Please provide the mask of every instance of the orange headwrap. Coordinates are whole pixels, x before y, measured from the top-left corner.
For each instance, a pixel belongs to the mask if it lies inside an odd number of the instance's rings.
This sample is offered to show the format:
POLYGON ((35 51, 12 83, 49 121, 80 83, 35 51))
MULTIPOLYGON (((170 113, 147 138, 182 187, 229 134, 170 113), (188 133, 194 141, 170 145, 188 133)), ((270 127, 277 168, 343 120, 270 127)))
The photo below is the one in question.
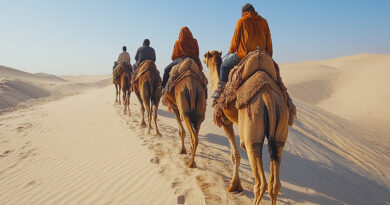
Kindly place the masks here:
POLYGON ((232 53, 236 52, 240 59, 243 59, 249 52, 257 49, 257 46, 260 46, 261 50, 268 52, 272 56, 273 54, 272 41, 269 27, 267 22, 263 17, 259 16, 257 12, 252 11, 250 12, 246 12, 242 13, 242 17, 238 20, 231 43, 230 47, 229 52, 232 53))
POLYGON ((172 55, 172 60, 174 60, 183 57, 192 57, 196 59, 201 69, 202 69, 202 65, 200 60, 199 57, 199 49, 197 40, 193 38, 193 36, 191 32, 188 27, 184 26, 185 27, 182 27, 179 35, 179 39, 175 42, 174 49, 172 55))

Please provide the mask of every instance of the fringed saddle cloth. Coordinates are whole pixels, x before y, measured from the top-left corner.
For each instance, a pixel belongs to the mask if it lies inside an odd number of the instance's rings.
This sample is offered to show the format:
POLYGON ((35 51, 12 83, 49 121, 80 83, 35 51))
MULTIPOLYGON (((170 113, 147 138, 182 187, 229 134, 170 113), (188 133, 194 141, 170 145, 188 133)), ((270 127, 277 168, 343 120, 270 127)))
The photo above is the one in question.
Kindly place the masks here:
POLYGON ((152 79, 155 84, 158 85, 157 87, 161 85, 161 78, 158 70, 155 64, 152 60, 145 60, 138 66, 138 70, 137 68, 136 71, 133 75, 131 79, 131 89, 134 93, 135 89, 135 85, 137 84, 139 77, 140 77, 146 73, 148 71, 155 73, 156 73, 156 75, 152 75, 157 79, 152 79))
POLYGON ((171 111, 172 107, 175 103, 168 99, 175 99, 175 96, 174 89, 178 83, 187 78, 191 78, 195 80, 197 80, 201 83, 205 90, 206 95, 205 98, 207 98, 207 86, 208 82, 206 77, 203 72, 204 71, 201 71, 198 65, 192 58, 188 57, 186 58, 185 58, 176 65, 174 66, 170 72, 170 76, 165 88, 163 95, 162 102, 167 108, 168 106, 168 110, 171 111))
POLYGON ((281 79, 278 65, 273 60, 266 52, 252 51, 241 61, 239 65, 233 68, 230 73, 228 81, 224 88, 224 90, 221 94, 220 98, 214 101, 214 122, 220 127, 225 120, 222 109, 226 109, 233 104, 234 104, 237 109, 242 109, 249 105, 251 100, 266 86, 278 93, 286 102, 289 109, 289 125, 292 125, 295 117, 296 117, 296 108, 288 94, 286 88, 281 79))

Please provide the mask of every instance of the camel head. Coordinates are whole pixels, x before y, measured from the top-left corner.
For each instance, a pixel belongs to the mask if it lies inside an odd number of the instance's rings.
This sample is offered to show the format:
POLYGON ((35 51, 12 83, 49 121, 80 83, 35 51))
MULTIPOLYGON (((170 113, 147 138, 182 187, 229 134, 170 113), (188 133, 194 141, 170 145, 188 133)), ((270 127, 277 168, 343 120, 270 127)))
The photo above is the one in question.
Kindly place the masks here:
POLYGON ((209 68, 211 80, 211 84, 212 90, 216 90, 218 86, 219 78, 220 67, 222 63, 222 52, 219 52, 215 50, 207 52, 204 56, 204 62, 207 66, 209 68))

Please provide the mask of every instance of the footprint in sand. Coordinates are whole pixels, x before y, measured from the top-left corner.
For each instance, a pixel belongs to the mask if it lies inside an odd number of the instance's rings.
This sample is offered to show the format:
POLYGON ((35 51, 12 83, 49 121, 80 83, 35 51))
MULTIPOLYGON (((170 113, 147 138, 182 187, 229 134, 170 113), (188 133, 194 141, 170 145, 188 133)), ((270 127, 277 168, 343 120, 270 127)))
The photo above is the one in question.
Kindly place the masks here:
POLYGON ((7 156, 15 150, 7 150, 3 152, 0 156, 0 158, 3 158, 7 156))
POLYGON ((34 149, 31 149, 25 153, 23 152, 19 153, 19 157, 20 155, 19 159, 25 159, 29 157, 30 156, 36 156, 36 153, 33 152, 37 149, 36 148, 32 148, 34 149))
POLYGON ((36 179, 34 180, 33 180, 27 183, 26 186, 26 187, 36 185, 40 185, 42 183, 41 180, 36 179))
POLYGON ((181 182, 177 181, 171 183, 171 188, 175 188, 180 185, 181 185, 181 182))
POLYGON ((179 197, 178 195, 177 202, 179 204, 184 204, 185 202, 185 196, 184 195, 180 195, 179 197))
POLYGON ((150 162, 154 164, 159 164, 160 160, 158 157, 156 157, 150 160, 150 162))

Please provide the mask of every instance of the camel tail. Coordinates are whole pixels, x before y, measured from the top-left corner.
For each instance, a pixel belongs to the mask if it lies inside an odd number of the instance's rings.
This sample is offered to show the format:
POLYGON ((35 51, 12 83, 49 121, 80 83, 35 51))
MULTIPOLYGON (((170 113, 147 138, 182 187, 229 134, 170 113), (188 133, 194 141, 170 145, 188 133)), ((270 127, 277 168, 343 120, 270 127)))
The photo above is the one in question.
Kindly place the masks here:
POLYGON ((155 88, 156 83, 154 82, 153 81, 153 77, 150 73, 150 76, 146 78, 145 86, 149 87, 148 88, 149 96, 150 102, 153 104, 151 105, 155 104, 155 97, 154 99, 155 94, 156 90, 155 92, 156 86, 155 88))
POLYGON ((189 105, 190 110, 189 111, 188 115, 189 119, 189 121, 194 132, 197 130, 197 126, 198 120, 196 110, 196 100, 197 96, 196 87, 194 86, 191 88, 186 87, 186 95, 189 105))
POLYGON ((280 160, 278 158, 278 149, 277 149, 275 133, 276 129, 276 110, 275 101, 274 97, 271 92, 264 92, 262 96, 266 108, 267 109, 267 113, 266 117, 268 117, 268 119, 266 119, 268 126, 268 131, 267 135, 268 141, 268 150, 270 154, 271 159, 276 161, 280 160))
POLYGON ((123 88, 127 90, 130 88, 130 81, 128 80, 130 80, 128 76, 126 74, 124 77, 123 88))

